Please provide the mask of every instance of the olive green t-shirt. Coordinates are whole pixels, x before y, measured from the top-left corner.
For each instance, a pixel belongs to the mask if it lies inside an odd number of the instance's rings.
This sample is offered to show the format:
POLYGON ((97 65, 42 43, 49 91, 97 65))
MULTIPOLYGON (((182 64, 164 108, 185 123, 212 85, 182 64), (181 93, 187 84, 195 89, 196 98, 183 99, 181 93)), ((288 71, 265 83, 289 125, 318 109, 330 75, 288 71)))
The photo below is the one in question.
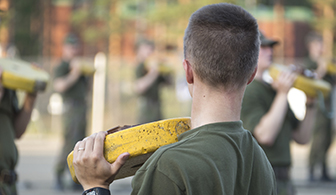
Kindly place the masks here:
MULTIPOLYGON (((331 130, 332 117, 330 117, 330 113, 332 110, 332 94, 334 93, 330 93, 328 97, 325 97, 323 102, 321 99, 318 99, 316 120, 315 124, 314 129, 315 132, 319 131, 322 128, 326 128, 330 130, 331 132, 331 130)), ((315 71, 316 70, 318 66, 316 62, 307 57, 304 61, 304 66, 308 69, 315 71)), ((335 77, 329 74, 326 74, 322 79, 327 82, 331 84, 333 86, 335 82, 335 77)))
POLYGON ((132 181, 132 185, 133 189, 132 194, 143 195, 175 195, 180 194, 205 195, 239 195, 243 194, 266 195, 276 194, 276 184, 273 170, 263 151, 248 130, 243 129, 241 120, 235 122, 228 122, 208 124, 188 131, 180 135, 176 143, 164 146, 158 149, 145 163, 136 173, 132 181))
MULTIPOLYGON (((318 66, 316 62, 312 60, 310 60, 312 59, 308 57, 304 59, 304 63, 303 64, 307 69, 315 71, 316 70, 318 66)), ((326 74, 322 79, 328 82, 333 85, 334 81, 335 83, 335 78, 331 75, 330 74, 326 74)))
MULTIPOLYGON (((307 69, 315 71, 316 70, 318 66, 316 62, 312 60, 309 57, 305 58, 303 65, 307 68, 307 69)), ((327 82, 331 84, 333 86, 335 82, 335 77, 333 75, 327 74, 322 78, 322 79, 327 82)), ((325 107, 329 110, 330 110, 331 104, 332 93, 330 93, 328 97, 325 98, 325 103, 324 101, 325 107)), ((321 112, 320 108, 319 111, 321 112)))
MULTIPOLYGON (((72 86, 67 90, 63 93, 61 93, 62 96, 65 101, 70 100, 80 101, 84 101, 86 97, 86 95, 88 88, 87 80, 85 76, 80 76, 80 78, 75 82, 73 86, 72 86)), ((70 72, 70 66, 69 62, 63 61, 55 68, 54 75, 54 79, 59 78, 65 76, 70 72)))
MULTIPOLYGON (((256 80, 255 80, 247 86, 244 96, 242 105, 241 118, 243 122, 245 128, 253 133, 256 126, 260 121, 260 120, 269 110, 272 104, 276 94, 276 92, 269 84, 256 80)), ((271 146, 261 146, 264 150, 269 160, 273 166, 289 166, 291 163, 290 147, 290 143, 292 136, 292 131, 298 126, 298 121, 292 111, 288 105, 288 111, 286 115, 280 131, 273 145, 271 146)), ((272 129, 269 130, 272 131, 272 129)))
MULTIPOLYGON (((159 94, 160 90, 160 84, 164 82, 165 82, 165 80, 163 76, 159 76, 154 82, 148 89, 147 91, 140 95, 139 100, 139 123, 145 123, 160 120, 162 119, 161 112, 161 103, 159 94)), ((142 63, 137 66, 136 71, 136 78, 138 79, 146 75, 148 71, 147 70, 145 66, 145 63, 142 63)))
POLYGON ((15 91, 11 90, 5 89, 5 92, 1 100, 0 105, 0 171, 4 169, 10 170, 14 170, 17 163, 18 157, 18 152, 14 140, 15 140, 14 121, 15 116, 18 111, 18 102, 17 97, 15 91))

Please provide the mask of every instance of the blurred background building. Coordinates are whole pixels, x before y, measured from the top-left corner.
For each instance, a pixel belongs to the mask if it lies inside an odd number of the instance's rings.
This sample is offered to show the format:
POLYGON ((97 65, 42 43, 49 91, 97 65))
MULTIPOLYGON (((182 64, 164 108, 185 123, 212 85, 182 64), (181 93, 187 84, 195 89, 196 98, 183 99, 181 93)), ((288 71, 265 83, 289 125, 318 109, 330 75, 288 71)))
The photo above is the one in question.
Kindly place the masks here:
MULTIPOLYGON (((99 52, 104 52, 108 57, 106 95, 106 116, 111 124, 106 124, 106 128, 118 124, 135 122, 136 112, 130 115, 129 111, 135 108, 135 100, 131 90, 131 82, 134 78, 134 64, 135 54, 134 47, 138 40, 144 38, 149 38, 155 41, 157 48, 163 60, 174 68, 177 77, 181 75, 181 66, 183 41, 183 33, 191 13, 198 8, 205 4, 223 2, 218 0, 201 0, 196 1, 186 0, 100 0, 93 1, 85 0, 32 0, 28 1, 12 0, 0 0, 1 16, 0 41, 1 47, 7 47, 12 44, 16 46, 21 58, 25 60, 38 62, 50 74, 61 54, 62 41, 69 31, 79 34, 83 42, 82 56, 91 60, 99 52)), ((323 34, 327 54, 330 58, 335 52, 333 46, 335 21, 334 17, 335 1, 331 0, 229 0, 229 2, 243 6, 257 18, 261 29, 268 36, 279 40, 281 44, 275 48, 275 61, 283 64, 298 63, 307 53, 304 38, 309 31, 316 30, 323 34)), ((179 102, 179 98, 174 95, 175 89, 171 88, 165 90, 166 103, 170 105, 179 105, 175 107, 170 106, 164 108, 164 116, 172 117, 189 114, 184 112, 185 107, 179 106, 187 102, 179 102)), ((45 113, 51 92, 51 86, 48 91, 43 94, 37 108, 41 113, 45 113)))
MULTIPOLYGON (((45 70, 51 74, 61 55, 63 38, 70 32, 74 32, 79 35, 82 41, 82 46, 81 56, 89 62, 93 61, 96 54, 102 52, 107 55, 105 98, 104 130, 120 125, 136 123, 137 115, 137 98, 132 89, 132 83, 135 79, 135 46, 138 41, 145 38, 154 40, 160 59, 174 70, 175 85, 162 89, 163 107, 163 117, 168 118, 184 116, 189 116, 190 97, 185 91, 185 84, 182 66, 183 52, 183 35, 191 13, 207 4, 224 2, 219 0, 77 0, 0 0, 0 54, 6 48, 12 45, 16 47, 21 59, 32 62, 36 62, 45 70)), ((334 58, 336 51, 334 45, 335 27, 336 23, 335 16, 336 0, 227 0, 225 1, 243 6, 257 18, 260 28, 267 37, 271 37, 280 41, 279 46, 275 47, 275 62, 287 65, 293 63, 299 64, 307 52, 304 38, 312 29, 322 34, 327 58, 334 58)), ((29 134, 50 134, 57 135, 61 132, 58 117, 61 112, 58 107, 54 113, 50 111, 50 106, 59 107, 59 99, 53 95, 52 82, 46 91, 40 95, 36 105, 36 110, 28 130, 29 134)), ((90 115, 94 114, 89 111, 90 115)))

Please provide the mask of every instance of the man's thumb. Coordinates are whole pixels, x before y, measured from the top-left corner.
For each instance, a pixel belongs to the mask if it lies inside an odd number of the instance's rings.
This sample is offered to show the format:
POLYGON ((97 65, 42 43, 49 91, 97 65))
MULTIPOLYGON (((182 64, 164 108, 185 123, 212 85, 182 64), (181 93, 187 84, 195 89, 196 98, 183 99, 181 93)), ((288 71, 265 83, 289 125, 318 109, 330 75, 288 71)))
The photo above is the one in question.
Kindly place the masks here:
POLYGON ((126 152, 127 153, 121 153, 123 154, 119 155, 115 162, 113 163, 114 169, 118 170, 119 171, 121 167, 125 164, 130 155, 130 154, 126 152))

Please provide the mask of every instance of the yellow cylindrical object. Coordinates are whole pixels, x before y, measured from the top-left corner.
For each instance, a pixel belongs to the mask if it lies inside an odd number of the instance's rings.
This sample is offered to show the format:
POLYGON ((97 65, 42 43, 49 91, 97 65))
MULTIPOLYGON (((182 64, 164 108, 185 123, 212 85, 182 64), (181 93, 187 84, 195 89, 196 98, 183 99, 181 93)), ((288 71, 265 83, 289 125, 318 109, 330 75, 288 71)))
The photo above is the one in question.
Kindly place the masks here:
POLYGON ((173 73, 173 69, 170 67, 166 65, 159 65, 159 72, 162 74, 168 74, 166 75, 171 74, 173 73))
POLYGON ((31 64, 27 62, 21 60, 15 59, 0 58, 0 66, 3 70, 2 77, 1 81, 4 87, 10 89, 17 90, 17 89, 26 91, 31 93, 39 91, 44 91, 49 81, 49 74, 43 70, 39 68, 35 67, 31 64))
MULTIPOLYGON (((332 87, 328 82, 321 80, 313 79, 305 77, 299 74, 297 78, 294 82, 293 87, 303 91, 307 96, 312 97, 317 97, 318 93, 321 92, 325 98, 328 96, 330 92, 332 87)), ((275 79, 279 76, 280 72, 288 68, 282 65, 272 65, 269 69, 269 73, 272 78, 275 79)))
POLYGON ((327 72, 332 75, 336 75, 336 64, 330 63, 327 65, 327 72))
MULTIPOLYGON (((125 164, 121 169, 117 175, 115 179, 119 179, 134 175, 135 173, 141 166, 156 150, 162 146, 174 143, 178 141, 178 136, 183 133, 189 130, 191 125, 190 122, 190 118, 173 118, 175 119, 170 119, 158 121, 137 126, 110 134, 107 135, 105 140, 104 147, 104 157, 109 163, 113 163, 117 158, 121 154, 125 152, 130 153, 130 157, 125 164)), ((73 165, 73 151, 68 155, 67 160, 70 172, 73 180, 78 183, 75 173, 73 165)))
POLYGON ((82 74, 86 76, 90 76, 94 74, 96 70, 93 66, 86 64, 82 64, 81 66, 81 70, 82 74))

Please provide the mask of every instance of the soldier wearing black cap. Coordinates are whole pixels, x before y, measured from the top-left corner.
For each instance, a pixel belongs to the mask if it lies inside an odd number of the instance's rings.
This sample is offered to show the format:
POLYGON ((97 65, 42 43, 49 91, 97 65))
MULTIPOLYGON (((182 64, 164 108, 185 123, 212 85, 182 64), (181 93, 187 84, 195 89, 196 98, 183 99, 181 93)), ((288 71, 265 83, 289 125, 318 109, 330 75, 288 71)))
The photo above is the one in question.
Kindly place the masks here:
MULTIPOLYGON (((314 132, 312 138, 311 148, 309 158, 309 180, 312 181, 333 181, 329 174, 327 163, 328 151, 333 141, 334 136, 332 124, 334 115, 329 112, 332 110, 332 92, 330 95, 324 98, 324 106, 318 105, 317 112, 317 116, 316 123, 314 127, 314 132), (322 168, 320 177, 315 173, 318 166, 322 168)), ((304 60, 303 64, 307 69, 312 70, 316 73, 318 79, 322 79, 327 82, 331 84, 332 86, 336 84, 336 79, 334 75, 328 74, 327 69, 328 64, 326 59, 324 59, 323 52, 324 54, 323 44, 323 40, 322 36, 314 32, 310 32, 306 37, 306 42, 308 50, 308 55, 304 60)))
MULTIPOLYGON (((63 127, 64 144, 56 166, 56 189, 63 190, 63 175, 67 165, 66 159, 68 154, 70 153, 76 142, 82 139, 86 136, 86 115, 87 107, 86 98, 89 88, 88 78, 82 75, 79 63, 74 58, 79 54, 80 44, 78 37, 73 34, 69 34, 64 38, 62 59, 59 65, 55 68, 54 75, 54 90, 62 95, 64 108, 63 119, 63 127)), ((75 189, 79 185, 73 183, 75 189)))
POLYGON ((280 76, 270 84, 263 80, 263 73, 270 67, 273 62, 273 47, 279 42, 266 38, 260 31, 260 37, 261 45, 259 53, 257 74, 254 81, 246 88, 242 106, 241 118, 245 128, 251 131, 258 142, 265 152, 273 168, 277 179, 278 195, 287 195, 296 194, 290 179, 290 167, 291 163, 290 146, 290 141, 293 140, 300 144, 308 143, 314 121, 316 110, 312 107, 313 100, 309 99, 305 119, 301 122, 297 120, 289 106, 287 100, 288 93, 296 78, 296 74, 292 72, 288 71, 281 72, 280 76))

